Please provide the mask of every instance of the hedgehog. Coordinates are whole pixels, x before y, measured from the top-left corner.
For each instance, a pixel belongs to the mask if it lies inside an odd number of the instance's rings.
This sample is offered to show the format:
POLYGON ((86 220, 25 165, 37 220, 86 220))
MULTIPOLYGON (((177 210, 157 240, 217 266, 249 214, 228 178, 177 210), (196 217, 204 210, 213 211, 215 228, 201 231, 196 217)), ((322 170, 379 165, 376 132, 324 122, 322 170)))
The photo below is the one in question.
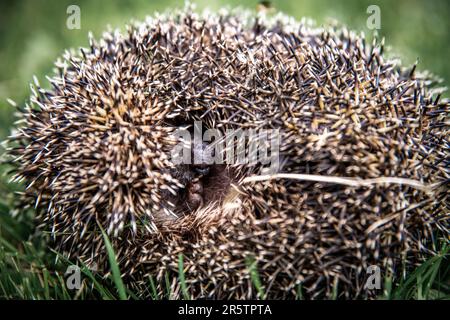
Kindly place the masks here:
POLYGON ((378 292, 365 289, 368 266, 379 266, 385 275, 400 276, 437 252, 437 240, 448 241, 449 231, 449 104, 433 76, 384 57, 384 40, 370 40, 337 24, 318 28, 308 19, 297 21, 285 15, 226 10, 215 13, 184 9, 135 22, 124 32, 108 31, 97 41, 90 35, 89 48, 66 52, 57 62, 50 89, 43 89, 36 79, 29 104, 21 108, 17 129, 8 140, 8 154, 15 173, 11 180, 24 182, 23 207, 35 207, 39 229, 51 234, 50 244, 67 258, 99 267, 105 276, 110 272, 101 230, 108 231, 125 284, 141 297, 151 297, 150 281, 154 281, 154 290, 163 297, 168 290, 173 298, 195 298, 250 299, 257 298, 288 299, 302 296, 308 298, 375 298, 378 292), (277 172, 268 172, 261 163, 212 163, 206 154, 216 142, 208 142, 192 147, 192 155, 204 159, 196 164, 175 164, 170 154, 181 141, 173 135, 179 127, 192 133, 196 121, 225 135, 228 130, 276 130, 279 134, 277 172), (180 258, 186 289, 180 287, 180 258), (256 289, 252 276, 256 273, 261 286, 256 289))

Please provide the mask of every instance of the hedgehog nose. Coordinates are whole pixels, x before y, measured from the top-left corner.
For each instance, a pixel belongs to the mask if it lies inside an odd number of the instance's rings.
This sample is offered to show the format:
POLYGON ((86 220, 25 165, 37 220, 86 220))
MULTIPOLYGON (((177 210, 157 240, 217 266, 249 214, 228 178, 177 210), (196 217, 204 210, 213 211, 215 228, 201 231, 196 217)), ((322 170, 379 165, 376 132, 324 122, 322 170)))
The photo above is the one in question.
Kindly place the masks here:
POLYGON ((209 172, 210 168, 207 166, 203 167, 194 167, 194 171, 199 174, 202 175, 207 175, 209 172))

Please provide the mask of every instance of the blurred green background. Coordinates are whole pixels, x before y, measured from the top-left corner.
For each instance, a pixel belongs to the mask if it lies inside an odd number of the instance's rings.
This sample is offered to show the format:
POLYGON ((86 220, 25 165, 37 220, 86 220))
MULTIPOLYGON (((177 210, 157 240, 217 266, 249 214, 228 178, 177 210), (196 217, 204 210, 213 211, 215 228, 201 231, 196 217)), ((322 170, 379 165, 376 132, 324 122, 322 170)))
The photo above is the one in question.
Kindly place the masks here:
MULTIPOLYGON (((9 1, 1 0, 0 8, 0 140, 4 139, 9 133, 13 120, 13 108, 5 101, 8 97, 22 105, 30 93, 29 84, 34 74, 45 85, 45 75, 50 74, 56 58, 62 54, 65 48, 84 46, 88 44, 87 35, 90 30, 98 38, 108 25, 119 28, 132 19, 141 19, 158 11, 184 6, 184 0, 99 0, 95 1, 79 0, 19 0, 9 1), (66 29, 67 7, 72 4, 77 4, 81 9, 81 30, 66 29)), ((392 52, 401 57, 404 65, 410 65, 419 57, 419 69, 427 69, 445 79, 444 84, 448 86, 450 79, 450 64, 446 62, 450 54, 450 19, 450 1, 445 0, 280 0, 272 0, 272 4, 278 10, 298 18, 305 16, 313 18, 320 24, 325 23, 329 18, 333 18, 355 30, 373 34, 366 26, 367 15, 366 10, 369 5, 376 4, 381 8, 381 29, 378 33, 386 37, 386 44, 392 47, 392 52)), ((224 6, 234 7, 239 6, 255 9, 259 1, 231 0, 194 0, 198 8, 217 9, 224 6)))

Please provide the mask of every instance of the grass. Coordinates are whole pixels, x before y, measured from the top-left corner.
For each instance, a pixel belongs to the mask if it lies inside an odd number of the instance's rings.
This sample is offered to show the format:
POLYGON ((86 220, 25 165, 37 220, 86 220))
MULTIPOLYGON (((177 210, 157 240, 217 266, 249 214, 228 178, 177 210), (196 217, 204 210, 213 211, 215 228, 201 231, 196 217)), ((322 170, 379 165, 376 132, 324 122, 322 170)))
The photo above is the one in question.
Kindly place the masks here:
POLYGON ((264 299, 265 295, 263 287, 261 283, 257 267, 257 262, 254 258, 249 256, 246 262, 248 271, 250 274, 251 281, 257 292, 259 299, 264 299))
POLYGON ((184 271, 183 256, 184 255, 180 253, 179 256, 178 269, 179 267, 179 281, 181 286, 183 297, 186 300, 190 300, 190 295, 189 295, 186 283, 184 271))
POLYGON ((100 225, 98 226, 101 230, 104 240, 107 252, 114 282, 116 288, 119 296, 121 300, 125 300, 127 299, 126 290, 124 284, 122 280, 120 271, 117 263, 116 256, 110 241, 107 235, 100 225))
MULTIPOLYGON (((73 300, 93 299, 114 300, 133 298, 138 300, 138 293, 129 291, 122 280, 114 251, 107 235, 103 232, 104 240, 109 259, 110 269, 110 276, 105 279, 82 264, 78 263, 81 274, 81 287, 75 291, 67 289, 65 273, 68 267, 74 263, 55 252, 46 250, 46 240, 32 241, 27 240, 32 231, 28 219, 11 219, 5 205, 1 203, 0 211, 0 299, 50 299, 73 300), (28 232, 23 231, 28 228, 28 232)), ((426 261, 416 269, 402 278, 394 281, 387 276, 384 282, 384 290, 380 292, 379 299, 395 300, 402 299, 450 299, 450 272, 449 263, 450 247, 444 240, 439 254, 426 261)), ((264 300, 266 293, 259 277, 256 261, 251 257, 247 257, 247 266, 251 281, 259 297, 264 300)), ((166 293, 162 296, 158 294, 157 288, 153 277, 149 277, 149 283, 148 288, 152 299, 156 300, 173 298, 171 290, 171 279, 166 275, 165 281, 166 293)), ((178 258, 178 278, 183 298, 187 300, 191 298, 184 271, 184 258, 181 253, 178 258)), ((301 285, 298 285, 298 299, 303 299, 301 285)), ((336 291, 330 299, 338 298, 336 291)))
MULTIPOLYGON (((400 282, 399 286, 391 293, 386 294, 386 299, 416 299, 420 300, 433 299, 450 299, 450 277, 449 250, 448 243, 444 243, 439 254, 429 259, 408 276, 406 280, 400 282)), ((388 287, 392 287, 391 283, 388 287)))

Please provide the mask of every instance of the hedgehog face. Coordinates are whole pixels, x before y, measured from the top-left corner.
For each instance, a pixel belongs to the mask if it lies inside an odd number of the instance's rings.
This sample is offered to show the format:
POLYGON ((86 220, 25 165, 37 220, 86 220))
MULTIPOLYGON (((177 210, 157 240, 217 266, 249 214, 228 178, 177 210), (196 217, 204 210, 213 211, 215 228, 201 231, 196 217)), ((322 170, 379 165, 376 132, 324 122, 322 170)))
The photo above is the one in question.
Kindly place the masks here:
MULTIPOLYGON (((215 163, 212 154, 211 145, 203 142, 197 145, 193 143, 190 144, 191 164, 186 164, 176 165, 169 171, 172 177, 176 179, 182 186, 176 196, 172 201, 176 204, 174 210, 177 216, 181 216, 191 214, 196 210, 204 206, 207 206, 212 203, 220 203, 227 193, 233 179, 230 175, 230 171, 227 166, 215 163)), ((167 221, 166 217, 162 217, 162 221, 167 221)))

